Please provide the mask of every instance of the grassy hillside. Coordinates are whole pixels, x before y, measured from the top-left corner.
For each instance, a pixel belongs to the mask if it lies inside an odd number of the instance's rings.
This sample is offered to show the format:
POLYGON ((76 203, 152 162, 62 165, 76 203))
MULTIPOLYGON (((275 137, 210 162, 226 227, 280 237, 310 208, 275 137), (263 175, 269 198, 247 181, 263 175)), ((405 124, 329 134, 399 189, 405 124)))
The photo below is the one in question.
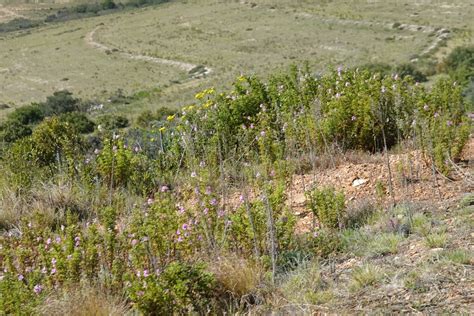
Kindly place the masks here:
POLYGON ((242 73, 264 75, 294 63, 309 62, 316 70, 323 71, 327 65, 356 65, 381 62, 396 64, 419 58, 424 62, 448 38, 456 38, 458 42, 472 41, 472 23, 468 17, 472 15, 472 4, 466 1, 450 6, 433 3, 424 5, 361 2, 354 6, 344 1, 318 2, 301 1, 297 3, 282 0, 275 2, 258 1, 254 2, 178 1, 138 10, 128 10, 109 15, 60 23, 17 33, 2 34, 0 50, 0 85, 2 92, 0 102, 20 105, 44 98, 59 89, 67 88, 82 97, 107 99, 118 89, 123 89, 128 95, 137 91, 149 91, 144 99, 120 110, 135 113, 154 104, 176 105, 191 101, 194 93, 206 87, 219 85, 228 86, 234 77, 242 73), (133 59, 138 54, 213 68, 213 72, 196 81, 182 68, 156 62, 133 59), (108 48, 105 53, 86 40, 94 30, 93 41, 108 48))
POLYGON ((388 1, 172 1, 156 6, 161 0, 132 0, 127 5, 110 2, 75 4, 11 4, 0 6, 0 315, 226 315, 399 314, 469 314, 473 309, 474 261, 474 124, 474 58, 472 4, 464 0, 452 4, 388 1))

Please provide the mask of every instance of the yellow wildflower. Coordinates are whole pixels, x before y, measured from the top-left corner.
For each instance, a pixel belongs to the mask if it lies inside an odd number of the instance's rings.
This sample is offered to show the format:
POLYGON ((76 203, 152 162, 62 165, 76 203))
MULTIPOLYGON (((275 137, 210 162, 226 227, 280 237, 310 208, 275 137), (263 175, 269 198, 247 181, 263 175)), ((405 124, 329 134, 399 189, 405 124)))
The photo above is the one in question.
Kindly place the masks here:
POLYGON ((214 94, 215 92, 215 91, 214 87, 212 87, 210 88, 205 90, 205 93, 208 94, 214 94))
POLYGON ((195 98, 199 100, 203 98, 204 98, 205 94, 205 91, 204 91, 197 93, 195 96, 195 98))
POLYGON ((203 107, 206 108, 210 107, 213 103, 211 100, 207 100, 204 104, 203 107))

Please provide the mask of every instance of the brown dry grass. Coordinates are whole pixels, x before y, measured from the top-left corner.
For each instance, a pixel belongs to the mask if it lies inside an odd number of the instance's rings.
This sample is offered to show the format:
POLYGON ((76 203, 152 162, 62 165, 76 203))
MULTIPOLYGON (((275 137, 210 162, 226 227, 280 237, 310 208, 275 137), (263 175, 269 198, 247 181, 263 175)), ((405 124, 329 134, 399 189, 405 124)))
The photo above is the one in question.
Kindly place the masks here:
POLYGON ((250 260, 237 257, 233 255, 219 256, 214 262, 209 264, 209 269, 215 276, 218 282, 226 293, 237 299, 243 299, 256 293, 263 282, 264 278, 264 268, 256 262, 250 260))
POLYGON ((37 313, 40 315, 57 316, 61 315, 78 316, 107 316, 124 315, 128 313, 129 309, 122 298, 106 294, 95 288, 86 286, 82 288, 75 288, 55 293, 49 296, 42 305, 38 308, 37 313))

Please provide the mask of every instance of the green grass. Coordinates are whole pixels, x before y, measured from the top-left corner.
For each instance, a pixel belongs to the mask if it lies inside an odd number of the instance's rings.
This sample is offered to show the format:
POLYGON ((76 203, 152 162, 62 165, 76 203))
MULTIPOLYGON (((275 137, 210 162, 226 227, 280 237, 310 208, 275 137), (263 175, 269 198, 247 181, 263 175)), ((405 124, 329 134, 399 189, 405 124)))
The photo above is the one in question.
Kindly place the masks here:
POLYGON ((466 265, 471 263, 473 259, 473 255, 472 251, 467 250, 463 249, 455 249, 451 250, 447 250, 443 251, 440 255, 441 259, 442 259, 449 262, 457 264, 466 264, 466 265))
POLYGON ((433 232, 425 236, 425 244, 430 248, 443 248, 446 246, 448 237, 446 233, 442 232, 433 232))
MULTIPOLYGON (((419 54, 431 44, 433 39, 429 30, 414 31, 406 27, 402 29, 392 27, 393 23, 428 25, 434 27, 458 28, 469 33, 473 23, 467 19, 466 0, 451 8, 445 8, 435 3, 416 6, 410 3, 402 5, 394 1, 376 3, 340 1, 318 3, 284 0, 259 2, 256 6, 239 2, 176 1, 163 5, 136 10, 128 10, 105 16, 71 21, 0 37, 0 85, 2 92, 0 103, 20 105, 42 100, 56 90, 67 89, 84 98, 98 98, 102 102, 118 89, 123 89, 128 95, 141 90, 146 97, 123 106, 109 105, 109 110, 134 114, 154 106, 175 106, 190 103, 196 91, 208 86, 228 87, 233 79, 241 73, 265 75, 292 64, 307 61, 317 70, 327 69, 327 64, 349 66, 372 62, 400 63, 409 61, 413 55, 419 54), (107 54, 86 44, 84 38, 101 23, 104 24, 96 31, 95 40, 109 47, 133 54, 151 56, 211 67, 214 71, 207 78, 192 80, 187 72, 173 66, 129 59, 118 52, 107 54), (159 93, 148 93, 159 89, 159 93)), ((9 111, 3 110, 0 115, 9 111)))
POLYGON ((383 270, 379 267, 375 265, 369 264, 362 265, 364 266, 356 267, 353 271, 351 277, 351 282, 349 286, 351 291, 357 291, 364 288, 371 286, 375 286, 381 282, 384 276, 383 270))

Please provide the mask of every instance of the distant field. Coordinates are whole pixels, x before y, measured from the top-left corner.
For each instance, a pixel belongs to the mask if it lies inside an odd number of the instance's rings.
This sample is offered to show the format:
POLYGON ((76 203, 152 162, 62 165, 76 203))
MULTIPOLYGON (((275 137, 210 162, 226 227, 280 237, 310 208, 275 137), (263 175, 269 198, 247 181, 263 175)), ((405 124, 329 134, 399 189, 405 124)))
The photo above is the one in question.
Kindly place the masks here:
MULTIPOLYGON (((167 4, 93 18, 71 21, 0 37, 0 103, 20 105, 42 99, 58 89, 68 89, 83 97, 105 99, 119 88, 129 94, 139 91, 146 91, 144 99, 117 109, 131 113, 155 105, 175 105, 190 101, 194 92, 205 86, 225 87, 240 73, 264 75, 292 64, 308 61, 313 68, 322 71, 330 65, 354 65, 371 62, 401 63, 420 56, 432 54, 447 33, 459 43, 472 42, 474 4, 466 0, 449 2, 427 1, 318 1, 232 1, 173 1, 167 4), (205 67, 213 71, 201 79, 193 78, 188 72, 191 67, 180 67, 176 62, 205 67)), ((2 8, 16 8, 10 4, 2 8)))

